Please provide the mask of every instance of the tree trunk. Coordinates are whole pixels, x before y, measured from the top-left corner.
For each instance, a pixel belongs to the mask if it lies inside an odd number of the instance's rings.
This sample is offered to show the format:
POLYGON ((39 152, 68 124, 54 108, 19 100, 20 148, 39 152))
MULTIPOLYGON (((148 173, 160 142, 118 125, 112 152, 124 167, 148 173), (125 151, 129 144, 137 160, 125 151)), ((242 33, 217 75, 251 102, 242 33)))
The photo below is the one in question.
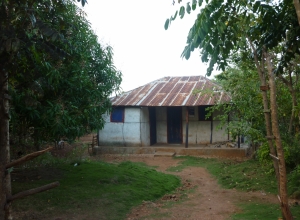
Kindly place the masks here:
MULTIPOLYGON (((254 46, 252 42, 249 37, 248 39, 253 52, 254 56, 255 63, 260 80, 261 84, 261 91, 263 99, 264 115, 267 134, 268 138, 272 136, 271 117, 269 109, 268 100, 268 96, 267 92, 269 88, 268 87, 266 81, 266 79, 264 67, 264 59, 261 60, 261 64, 259 64, 257 51, 254 47, 254 46)), ((278 161, 274 158, 272 157, 273 162, 273 166, 275 171, 277 182, 278 192, 280 188, 279 173, 279 168, 278 161)), ((272 155, 277 156, 276 150, 272 139, 268 139, 268 143, 270 152, 272 155)))
POLYGON ((276 147, 277 151, 277 155, 279 160, 278 164, 279 166, 279 181, 280 179, 279 186, 280 187, 279 191, 281 207, 281 211, 284 219, 287 220, 292 220, 293 218, 288 203, 287 186, 287 182, 286 171, 284 153, 281 140, 278 122, 277 110, 276 97, 276 90, 275 79, 273 71, 273 67, 271 61, 270 55, 267 53, 265 53, 266 63, 267 61, 268 73, 269 77, 270 93, 271 116, 272 122, 272 131, 275 138, 276 147))
POLYGON ((11 196, 11 184, 10 173, 6 171, 5 165, 10 162, 9 139, 9 107, 8 84, 8 75, 2 67, 0 67, 0 219, 12 219, 11 214, 11 210, 10 205, 7 204, 7 198, 11 196))
POLYGON ((293 0, 294 5, 296 12, 298 20, 298 24, 300 25, 300 4, 299 0, 293 0))
POLYGON ((295 114, 295 108, 296 108, 298 104, 297 102, 297 98, 296 91, 293 86, 292 72, 293 71, 289 70, 289 80, 285 79, 282 75, 279 75, 279 78, 288 88, 292 98, 292 109, 290 121, 288 130, 290 135, 291 133, 292 135, 292 130, 294 122, 295 114))

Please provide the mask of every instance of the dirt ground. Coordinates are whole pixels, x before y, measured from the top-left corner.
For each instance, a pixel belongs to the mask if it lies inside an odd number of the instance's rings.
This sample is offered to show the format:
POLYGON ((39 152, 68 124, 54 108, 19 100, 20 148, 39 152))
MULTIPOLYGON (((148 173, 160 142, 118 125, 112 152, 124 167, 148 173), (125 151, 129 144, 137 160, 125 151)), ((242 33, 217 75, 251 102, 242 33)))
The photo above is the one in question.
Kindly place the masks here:
MULTIPOLYGON (((233 214, 241 211, 239 207, 236 204, 248 202, 255 202, 278 203, 278 199, 273 195, 267 194, 263 192, 241 192, 234 189, 222 189, 217 182, 204 168, 196 167, 189 167, 181 171, 170 173, 176 175, 182 180, 183 186, 177 189, 177 191, 172 194, 163 196, 160 200, 154 202, 144 201, 142 205, 134 208, 127 216, 127 220, 137 220, 141 219, 146 220, 154 219, 169 220, 187 219, 196 220, 202 219, 209 220, 223 220, 227 219, 233 214)), ((128 156, 112 155, 103 155, 91 156, 86 152, 84 156, 94 160, 101 160, 113 163, 118 163, 127 160, 138 162, 143 162, 148 165, 156 167, 157 171, 168 173, 166 169, 175 166, 180 162, 179 158, 175 160, 171 157, 158 157, 143 155, 128 156)), ((56 149, 52 150, 52 154, 59 157, 63 157, 74 148, 70 145, 66 145, 64 149, 56 149)), ((73 216, 64 216, 56 219, 80 219, 73 216)))
MULTIPOLYGON (((174 173, 181 178, 183 185, 177 192, 171 195, 166 195, 161 199, 155 202, 145 202, 138 207, 134 208, 128 216, 126 220, 137 220, 142 219, 147 220, 154 219, 171 220, 186 219, 197 220, 201 219, 210 220, 223 220, 227 219, 233 214, 241 211, 236 204, 241 203, 257 201, 257 202, 278 203, 276 196, 267 194, 263 192, 240 192, 234 189, 222 189, 217 182, 204 168, 196 167, 189 167, 181 171, 174 173), (166 205, 170 200, 173 201, 170 205, 166 205), (185 194, 184 198, 181 198, 183 193, 185 194)), ((158 171, 169 173, 165 170, 169 167, 176 166, 180 160, 175 160, 170 157, 136 156, 121 156, 108 155, 104 156, 98 156, 98 159, 104 160, 108 162, 118 163, 124 160, 128 160, 136 162, 143 162, 151 166, 156 166, 158 171)))

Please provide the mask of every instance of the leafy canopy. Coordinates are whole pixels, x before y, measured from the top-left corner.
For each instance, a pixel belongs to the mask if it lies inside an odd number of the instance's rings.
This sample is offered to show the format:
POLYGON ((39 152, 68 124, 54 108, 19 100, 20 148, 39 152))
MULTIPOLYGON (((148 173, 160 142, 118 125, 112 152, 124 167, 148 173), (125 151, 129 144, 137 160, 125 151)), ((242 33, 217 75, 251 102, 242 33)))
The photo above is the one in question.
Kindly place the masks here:
POLYGON ((193 0, 192 3, 188 2, 186 6, 181 6, 179 12, 177 10, 174 16, 166 20, 165 29, 168 29, 171 22, 176 19, 177 12, 180 18, 184 18, 185 12, 190 13, 190 7, 194 11, 197 7, 201 7, 198 16, 188 34, 186 45, 182 53, 182 57, 189 59, 191 53, 197 48, 201 49, 202 62, 209 62, 209 66, 207 70, 207 75, 211 75, 215 64, 218 69, 224 70, 228 65, 231 54, 242 49, 249 48, 249 41, 253 42, 257 49, 260 57, 264 46, 267 50, 272 49, 281 44, 284 44, 282 48, 280 61, 277 66, 277 72, 282 74, 283 68, 287 66, 289 61, 295 57, 295 55, 300 53, 299 27, 295 10, 292 1, 281 1, 277 2, 269 1, 257 1, 253 0, 249 1, 230 0, 226 1, 215 0, 207 1, 204 6, 202 0, 193 0))

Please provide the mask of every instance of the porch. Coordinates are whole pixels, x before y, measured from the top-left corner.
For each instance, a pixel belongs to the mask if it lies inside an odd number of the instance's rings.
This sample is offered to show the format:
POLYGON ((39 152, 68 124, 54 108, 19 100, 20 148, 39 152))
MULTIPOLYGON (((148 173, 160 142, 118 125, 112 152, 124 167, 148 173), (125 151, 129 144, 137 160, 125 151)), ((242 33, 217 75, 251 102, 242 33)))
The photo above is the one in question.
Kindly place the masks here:
POLYGON ((229 147, 225 145, 212 144, 210 145, 190 145, 187 149, 184 144, 154 144, 156 145, 142 147, 138 146, 98 146, 94 148, 94 154, 139 154, 143 155, 164 156, 190 156, 207 157, 230 158, 246 158, 249 153, 249 148, 246 144, 242 144, 240 148, 234 147, 229 147))

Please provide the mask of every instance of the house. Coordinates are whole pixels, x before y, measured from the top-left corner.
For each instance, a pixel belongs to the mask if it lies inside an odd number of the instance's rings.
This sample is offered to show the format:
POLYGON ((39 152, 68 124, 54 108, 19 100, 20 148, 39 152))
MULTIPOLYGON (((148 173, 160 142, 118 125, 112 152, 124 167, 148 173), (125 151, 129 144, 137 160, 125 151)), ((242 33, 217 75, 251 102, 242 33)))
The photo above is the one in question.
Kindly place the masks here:
MULTIPOLYGON (((229 135, 227 131, 217 128, 221 121, 214 120, 213 117, 206 117, 207 108, 221 102, 229 102, 231 98, 229 95, 222 91, 221 87, 205 77, 201 76, 184 76, 182 77, 164 77, 140 87, 112 98, 113 111, 105 116, 106 123, 103 129, 98 132, 99 145, 108 146, 147 146, 165 144, 171 145, 176 144, 195 145, 215 143, 229 140, 229 135)), ((222 112, 213 112, 214 117, 222 112)))

